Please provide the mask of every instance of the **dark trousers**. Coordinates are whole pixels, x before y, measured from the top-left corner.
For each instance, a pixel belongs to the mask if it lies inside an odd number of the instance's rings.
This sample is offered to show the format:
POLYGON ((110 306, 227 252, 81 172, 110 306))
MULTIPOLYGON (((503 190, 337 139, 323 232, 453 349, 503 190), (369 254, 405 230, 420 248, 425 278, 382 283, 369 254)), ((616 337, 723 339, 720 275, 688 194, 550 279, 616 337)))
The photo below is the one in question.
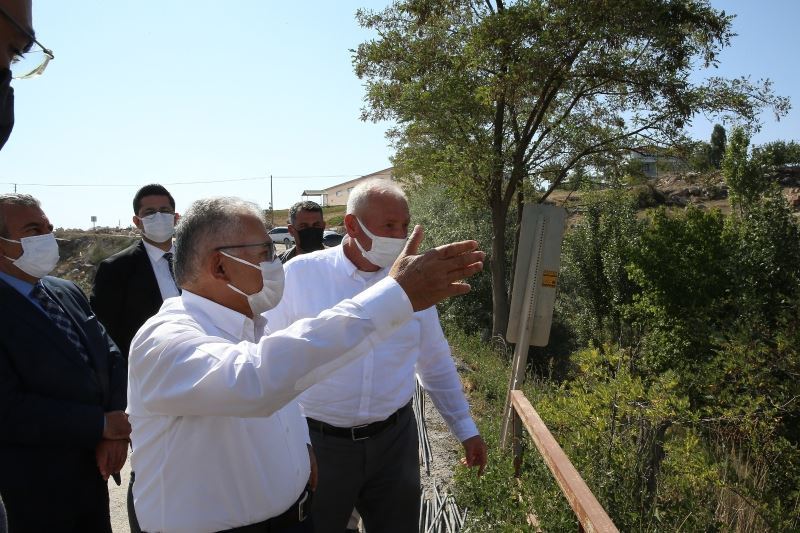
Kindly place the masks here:
POLYGON ((359 441, 324 434, 314 429, 310 429, 310 436, 319 467, 319 476, 312 514, 316 533, 341 533, 345 530, 354 506, 361 515, 366 529, 369 533, 407 533, 417 531, 419 526, 420 478, 416 422, 411 409, 406 409, 396 423, 375 436, 359 441))
POLYGON ((309 518, 302 522, 293 525, 280 528, 275 527, 261 523, 236 528, 217 533, 315 533, 316 531, 313 524, 313 519, 309 517, 309 518))
POLYGON ((8 521, 8 531, 12 533, 38 533, 47 532, 70 533, 112 533, 109 508, 109 500, 106 482, 97 471, 96 477, 71 486, 50 487, 42 486, 25 490, 7 490, 3 492, 8 521), (75 497, 64 503, 63 491, 71 491, 75 497))

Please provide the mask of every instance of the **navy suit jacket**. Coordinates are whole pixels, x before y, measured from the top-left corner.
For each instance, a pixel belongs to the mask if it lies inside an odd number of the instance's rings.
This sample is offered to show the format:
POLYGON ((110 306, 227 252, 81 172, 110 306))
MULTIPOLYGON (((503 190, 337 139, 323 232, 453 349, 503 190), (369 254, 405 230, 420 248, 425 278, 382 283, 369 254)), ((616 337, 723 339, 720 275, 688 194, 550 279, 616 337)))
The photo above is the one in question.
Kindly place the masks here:
POLYGON ((108 506, 105 485, 96 465, 95 448, 102 436, 105 412, 126 409, 127 367, 118 349, 94 315, 84 294, 73 282, 45 276, 41 281, 78 327, 91 362, 86 363, 66 337, 43 312, 16 290, 0 279, 0 493, 6 501, 10 521, 14 513, 41 519, 41 515, 52 515, 53 524, 65 523, 58 515, 86 505, 86 498, 99 498, 94 506, 108 506), (47 498, 52 489, 58 497, 47 498), (103 484, 98 491, 98 480, 103 484))
POLYGON ((123 356, 127 359, 131 341, 135 334, 145 321, 157 313, 163 301, 156 277, 143 242, 139 242, 123 250, 101 262, 96 273, 90 300, 92 308, 120 350, 123 356))

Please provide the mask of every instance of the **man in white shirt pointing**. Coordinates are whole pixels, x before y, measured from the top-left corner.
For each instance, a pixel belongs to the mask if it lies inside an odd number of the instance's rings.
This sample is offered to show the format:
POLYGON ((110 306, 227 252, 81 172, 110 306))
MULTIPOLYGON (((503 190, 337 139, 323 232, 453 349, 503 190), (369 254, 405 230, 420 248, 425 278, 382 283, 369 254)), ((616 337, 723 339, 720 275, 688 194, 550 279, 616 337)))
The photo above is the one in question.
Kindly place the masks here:
MULTIPOLYGON (((411 407, 416 373, 453 433, 462 443, 466 453, 464 462, 482 471, 486 463, 486 447, 469 413, 469 407, 435 308, 415 312, 414 318, 370 346, 366 356, 330 374, 325 380, 306 391, 300 398, 320 470, 313 516, 317 532, 343 533, 354 505, 360 514, 369 533, 404 532, 415 531, 418 526, 420 483, 416 426, 411 407)), ((285 265, 286 296, 276 308, 266 314, 269 329, 281 328, 300 319, 314 316, 337 302, 383 283, 390 274, 390 268, 406 244, 410 218, 407 201, 401 189, 389 180, 373 180, 357 186, 349 196, 345 220, 348 235, 341 246, 298 257, 285 265)))
POLYGON ((279 531, 288 532, 310 531, 308 486, 315 483, 307 429, 295 399, 297 395, 335 370, 369 353, 372 347, 413 319, 414 311, 425 309, 447 297, 468 292, 469 286, 458 281, 482 269, 483 254, 473 240, 457 243, 414 256, 423 234, 418 229, 386 279, 351 299, 338 302, 315 317, 299 321, 266 337, 261 313, 277 305, 283 291, 283 271, 256 205, 233 198, 216 198, 194 202, 176 229, 175 278, 183 290, 180 297, 168 300, 134 337, 130 349, 128 407, 133 446, 132 465, 138 476, 133 488, 135 509, 143 532, 279 531))

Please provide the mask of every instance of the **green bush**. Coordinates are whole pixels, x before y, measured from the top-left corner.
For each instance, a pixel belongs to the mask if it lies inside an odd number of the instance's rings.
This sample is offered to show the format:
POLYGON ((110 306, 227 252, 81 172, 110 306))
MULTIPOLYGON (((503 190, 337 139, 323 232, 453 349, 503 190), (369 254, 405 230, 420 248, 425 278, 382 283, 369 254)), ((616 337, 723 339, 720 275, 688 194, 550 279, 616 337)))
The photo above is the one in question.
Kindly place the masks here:
MULTIPOLYGON (((567 348, 563 362, 539 352, 523 390, 620 531, 796 531, 800 526, 800 296, 800 226, 779 190, 765 181, 764 170, 748 154, 746 138, 734 130, 723 166, 736 209, 727 218, 717 211, 659 209, 637 221, 634 198, 616 190, 587 194, 588 205, 565 239, 556 312, 556 342, 567 348)), ((521 479, 511 480, 511 456, 493 451, 491 469, 481 481, 462 471, 456 478, 458 498, 472 509, 476 530, 529 531, 524 515, 533 509, 546 531, 574 531, 575 519, 531 443, 527 442, 521 479)), ((500 350, 451 328, 447 331, 455 350, 472 370, 464 377, 486 441, 497 445, 509 374, 508 349, 500 350)))
MULTIPOLYGON (((486 250, 491 249, 491 230, 489 222, 490 218, 488 211, 480 209, 465 209, 456 204, 444 186, 429 185, 411 191, 409 201, 413 224, 419 224, 423 226, 425 234, 421 249, 428 249, 455 241, 471 239, 479 242, 481 249, 486 250)), ((473 289, 467 295, 447 300, 438 306, 443 319, 454 323, 467 332, 483 332, 491 329, 492 296, 491 287, 491 276, 488 266, 483 271, 467 280, 473 289)))

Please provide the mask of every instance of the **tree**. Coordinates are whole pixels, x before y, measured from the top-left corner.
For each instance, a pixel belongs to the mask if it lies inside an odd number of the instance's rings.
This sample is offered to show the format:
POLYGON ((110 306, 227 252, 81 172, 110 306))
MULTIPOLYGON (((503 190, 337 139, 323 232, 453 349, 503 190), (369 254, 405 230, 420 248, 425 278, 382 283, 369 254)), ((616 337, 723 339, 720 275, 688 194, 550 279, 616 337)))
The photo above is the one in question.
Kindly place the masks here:
POLYGON ((796 167, 800 166, 800 143, 793 141, 774 141, 757 147, 753 148, 753 158, 757 160, 761 166, 774 168, 786 166, 796 167))
POLYGON ((731 204, 741 214, 747 211, 751 205, 755 205, 759 198, 769 188, 770 183, 764 174, 757 160, 748 156, 750 140, 743 128, 734 128, 721 165, 725 180, 729 188, 731 204))
POLYGON ((716 124, 713 129, 710 140, 710 149, 709 153, 710 163, 714 168, 719 169, 721 166, 722 159, 725 153, 727 138, 725 128, 719 124, 716 124))
POLYGON ((354 56, 355 72, 367 84, 366 105, 362 119, 395 121, 388 134, 396 150, 394 161, 398 176, 413 183, 432 181, 445 185, 451 194, 471 205, 487 207, 491 214, 491 268, 493 308, 493 334, 504 334, 508 318, 509 289, 507 228, 510 206, 534 199, 543 200, 578 167, 592 167, 598 159, 638 146, 671 143, 696 112, 737 116, 751 124, 766 105, 782 116, 788 108, 788 100, 773 96, 769 81, 752 82, 746 78, 731 80, 716 77, 694 84, 689 75, 696 65, 716 65, 719 52, 730 43, 732 17, 711 8, 706 0, 618 0, 611 8, 606 0, 540 0, 512 2, 505 0, 397 0, 380 12, 361 10, 356 15, 361 26, 376 31, 377 37, 361 44, 354 56), (548 185, 544 193, 536 192, 540 185, 548 185))

